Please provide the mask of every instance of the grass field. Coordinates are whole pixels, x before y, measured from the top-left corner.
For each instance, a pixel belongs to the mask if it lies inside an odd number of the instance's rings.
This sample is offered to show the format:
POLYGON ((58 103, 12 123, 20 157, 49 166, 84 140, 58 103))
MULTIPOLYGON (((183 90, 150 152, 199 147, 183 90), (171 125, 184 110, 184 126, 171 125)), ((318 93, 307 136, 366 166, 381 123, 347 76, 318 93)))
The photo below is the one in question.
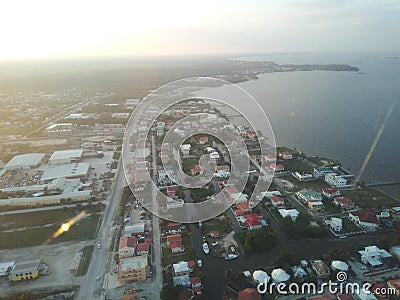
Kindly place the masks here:
POLYGON ((356 203, 359 207, 368 207, 373 208, 383 206, 396 206, 400 205, 400 202, 393 198, 377 190, 363 187, 361 190, 342 191, 343 196, 347 197, 356 203))
POLYGON ((9 232, 0 232, 0 249, 8 249, 28 247, 36 246, 44 244, 47 240, 51 244, 76 240, 86 240, 94 238, 96 233, 100 215, 94 214, 83 219, 71 227, 69 231, 61 235, 55 239, 51 239, 53 233, 57 231, 60 225, 53 225, 48 227, 34 228, 19 231, 9 232))
POLYGON ((80 211, 84 210, 88 213, 95 211, 99 208, 96 206, 89 207, 88 205, 84 207, 64 208, 53 210, 42 211, 26 213, 19 214, 5 215, 0 216, 0 231, 10 230, 20 228, 26 228, 39 226, 43 226, 49 224, 54 224, 56 225, 61 224, 65 221, 77 215, 80 211))
POLYGON ((80 262, 79 266, 76 272, 76 276, 84 276, 86 273, 88 269, 90 262, 91 257, 94 247, 94 245, 89 245, 85 247, 84 247, 81 261, 80 262))

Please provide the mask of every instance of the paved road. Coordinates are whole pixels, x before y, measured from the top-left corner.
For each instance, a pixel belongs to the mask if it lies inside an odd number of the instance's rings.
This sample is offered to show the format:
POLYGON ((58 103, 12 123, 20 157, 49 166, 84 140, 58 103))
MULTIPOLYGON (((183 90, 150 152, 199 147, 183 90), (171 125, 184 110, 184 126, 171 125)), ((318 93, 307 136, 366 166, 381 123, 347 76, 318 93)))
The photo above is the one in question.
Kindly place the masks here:
POLYGON ((120 160, 118 170, 113 183, 112 192, 110 196, 108 205, 107 205, 103 215, 102 223, 100 227, 96 241, 96 246, 99 242, 101 245, 100 250, 95 246, 87 273, 82 279, 80 284, 80 288, 76 299, 80 299, 84 300, 91 299, 104 299, 104 291, 102 290, 102 286, 105 274, 109 272, 112 258, 113 249, 111 249, 111 243, 113 238, 114 228, 112 226, 116 216, 123 188, 126 186, 126 182, 122 166, 121 158, 120 160), (97 276, 101 276, 101 280, 97 280, 97 276))
MULTIPOLYGON (((153 281, 154 289, 154 299, 160 299, 160 292, 162 288, 163 282, 163 278, 161 262, 160 228, 159 223, 159 217, 153 213, 152 225, 153 229, 153 247, 154 259, 153 264, 155 272, 153 281)), ((156 161, 157 163, 156 156, 155 138, 156 137, 152 136, 152 156, 153 172, 154 180, 156 180, 156 172, 157 168, 156 161)), ((152 191, 153 199, 153 212, 158 212, 158 203, 156 197, 157 191, 153 186, 153 193, 152 191)))

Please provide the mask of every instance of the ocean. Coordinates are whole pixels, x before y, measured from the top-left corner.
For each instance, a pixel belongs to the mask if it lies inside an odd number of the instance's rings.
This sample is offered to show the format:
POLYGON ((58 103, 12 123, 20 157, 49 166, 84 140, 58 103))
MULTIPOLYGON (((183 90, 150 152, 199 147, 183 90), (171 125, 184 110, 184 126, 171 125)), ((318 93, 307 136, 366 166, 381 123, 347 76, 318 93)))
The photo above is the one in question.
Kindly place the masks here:
MULTIPOLYGON (((393 53, 336 53, 305 53, 242 57, 241 60, 273 61, 279 64, 291 63, 296 64, 349 64, 360 68, 360 72, 314 71, 281 72, 261 74, 258 79, 237 84, 251 94, 260 104, 266 113, 273 128, 277 145, 296 148, 312 155, 317 155, 337 159, 356 176, 391 105, 395 105, 390 118, 362 177, 366 183, 400 180, 400 55, 393 53)), ((397 198, 400 198, 400 186, 384 186, 382 190, 397 198)), ((226 93, 226 86, 217 88, 220 93, 226 93)), ((258 120, 253 120, 256 127, 258 120)), ((213 96, 217 92, 213 89, 213 96)), ((247 117, 251 118, 251 112, 247 117)))

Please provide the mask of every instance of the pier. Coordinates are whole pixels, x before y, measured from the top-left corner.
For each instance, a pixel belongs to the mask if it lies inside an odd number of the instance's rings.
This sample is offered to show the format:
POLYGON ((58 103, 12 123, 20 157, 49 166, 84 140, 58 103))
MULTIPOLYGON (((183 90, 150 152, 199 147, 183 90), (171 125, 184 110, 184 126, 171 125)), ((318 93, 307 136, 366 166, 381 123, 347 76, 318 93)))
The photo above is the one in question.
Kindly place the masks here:
POLYGON ((396 185, 400 185, 400 181, 387 181, 385 182, 378 182, 366 184, 367 187, 377 187, 381 186, 396 185))

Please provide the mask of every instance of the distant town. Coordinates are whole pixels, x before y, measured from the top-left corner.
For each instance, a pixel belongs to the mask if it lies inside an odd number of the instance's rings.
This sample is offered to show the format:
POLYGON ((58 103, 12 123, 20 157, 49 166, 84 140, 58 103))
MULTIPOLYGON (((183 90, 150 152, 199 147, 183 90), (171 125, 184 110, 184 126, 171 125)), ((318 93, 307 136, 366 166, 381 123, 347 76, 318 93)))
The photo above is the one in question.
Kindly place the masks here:
POLYGON ((240 299, 280 299, 351 300, 398 299, 400 295, 400 205, 399 201, 362 182, 356 182, 354 175, 337 161, 281 146, 276 148, 276 155, 262 155, 261 134, 244 122, 234 127, 245 141, 250 161, 249 178, 244 190, 239 190, 229 182, 232 170, 230 154, 226 146, 211 133, 223 130, 215 117, 228 118, 221 107, 196 99, 183 102, 162 114, 153 124, 144 148, 136 149, 146 160, 133 160, 132 184, 138 190, 146 188, 143 184, 143 173, 149 170, 157 186, 168 199, 160 209, 170 213, 188 203, 199 203, 211 199, 221 191, 229 202, 230 208, 215 218, 194 223, 181 223, 159 218, 148 210, 141 199, 137 199, 126 182, 121 159, 124 129, 132 112, 139 104, 141 97, 125 99, 106 92, 80 93, 75 89, 52 94, 0 95, 2 110, 0 149, 1 156, 0 185, 0 299, 240 299), (272 294, 260 294, 256 287, 261 283, 269 284, 313 282, 319 287, 329 280, 337 281, 338 272, 345 272, 348 283, 372 283, 371 294, 362 293, 332 294, 328 289, 317 295, 280 295, 275 288, 272 294), (216 164, 212 180, 201 188, 192 189, 179 186, 172 179, 174 162, 180 161, 185 174, 195 177, 203 172, 198 160, 204 155, 216 164), (166 133, 184 116, 197 113, 208 114, 201 121, 184 124, 183 128, 175 128, 173 134, 186 139, 177 153, 162 141, 166 133), (254 196, 260 201, 256 207, 250 201, 255 184, 264 174, 275 175, 269 189, 254 196), (320 252, 307 255, 300 251, 301 245, 321 241, 320 252), (270 260, 250 260, 251 256, 260 257, 276 250, 278 254, 270 260), (198 127, 203 133, 187 136, 187 130, 198 127), (283 240, 287 241, 284 251, 279 250, 283 240), (224 284, 216 288, 211 284, 218 281, 224 284), (43 101, 50 104, 39 110, 43 101))

